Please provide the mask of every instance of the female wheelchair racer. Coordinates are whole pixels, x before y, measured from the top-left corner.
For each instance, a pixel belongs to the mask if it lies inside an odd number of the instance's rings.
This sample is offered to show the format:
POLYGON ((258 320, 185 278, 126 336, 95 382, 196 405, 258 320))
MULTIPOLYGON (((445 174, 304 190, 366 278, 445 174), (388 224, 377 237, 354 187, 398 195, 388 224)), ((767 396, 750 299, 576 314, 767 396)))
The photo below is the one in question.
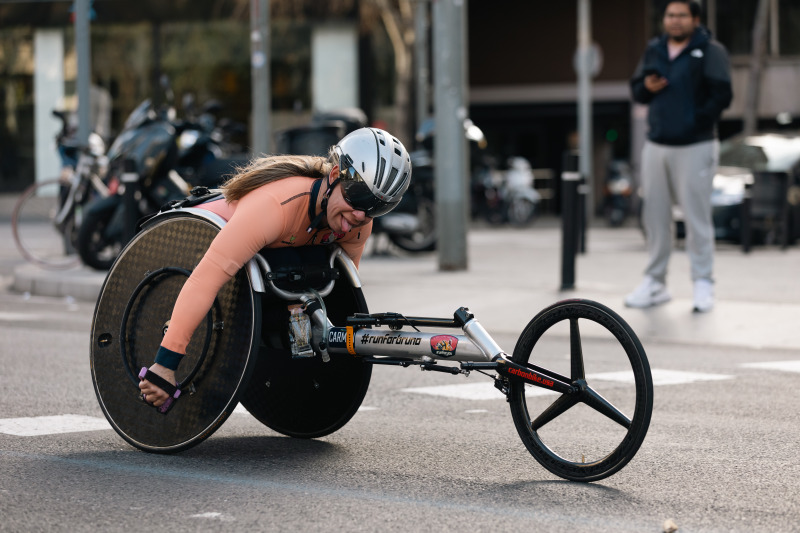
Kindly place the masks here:
POLYGON ((501 349, 466 308, 457 309, 452 320, 410 317, 394 313, 369 314, 356 267, 370 229, 369 218, 390 211, 407 187, 411 171, 408 154, 400 143, 381 130, 361 129, 339 141, 329 161, 285 158, 278 168, 257 161, 226 186, 226 200, 194 196, 150 218, 112 266, 99 297, 92 327, 91 359, 93 383, 102 410, 117 433, 133 446, 149 452, 168 453, 190 448, 214 433, 240 402, 256 419, 277 432, 294 437, 317 438, 338 430, 354 416, 366 393, 375 363, 457 374, 473 371, 488 375, 508 401, 518 433, 534 459, 556 475, 578 481, 596 481, 615 473, 632 459, 645 438, 653 407, 652 379, 644 350, 630 327, 612 310, 588 300, 565 300, 540 311, 523 331, 511 356, 501 349), (567 368, 544 368, 532 363, 532 352, 541 338, 564 324, 567 328, 567 368), (583 355, 580 323, 604 329, 620 344, 612 359, 590 360, 583 355), (309 357, 296 350, 297 331, 289 332, 293 308, 299 304, 302 316, 311 318, 309 357), (269 235, 263 222, 274 209, 288 213, 269 235), (461 328, 465 335, 425 332, 418 328, 461 328), (306 161, 310 176, 296 176, 302 163, 306 161), (624 373, 624 380, 603 381, 624 373))
POLYGON ((244 264, 264 248, 339 243, 357 267, 371 229, 371 218, 384 214, 397 205, 410 184, 411 168, 409 154, 399 141, 381 129, 362 128, 346 136, 333 148, 327 161, 320 158, 281 156, 258 160, 223 186, 224 197, 201 206, 218 214, 228 221, 180 292, 167 331, 156 356, 155 363, 143 376, 140 386, 143 399, 166 411, 174 399, 174 375, 194 331, 209 310, 218 291, 244 264), (320 194, 324 180, 325 192, 320 194))

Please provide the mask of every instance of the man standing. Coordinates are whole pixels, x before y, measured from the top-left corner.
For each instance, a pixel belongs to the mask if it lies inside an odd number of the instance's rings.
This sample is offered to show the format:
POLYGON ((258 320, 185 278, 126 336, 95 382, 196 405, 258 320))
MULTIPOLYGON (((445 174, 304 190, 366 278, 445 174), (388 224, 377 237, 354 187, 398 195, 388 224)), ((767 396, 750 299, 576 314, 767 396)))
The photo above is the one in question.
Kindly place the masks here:
POLYGON ((642 153, 643 220, 649 257, 643 282, 624 299, 627 306, 642 308, 666 303, 671 297, 666 287, 666 275, 672 244, 672 202, 677 202, 684 212, 687 235, 686 243, 691 265, 691 275, 694 285, 694 312, 709 312, 714 306, 713 273, 714 235, 711 206, 712 181, 716 171, 719 148, 716 131, 716 124, 722 112, 730 103, 732 96, 729 61, 725 47, 712 39, 708 30, 700 25, 700 5, 691 0, 668 0, 663 19, 665 33, 649 42, 642 58, 631 80, 631 87, 634 101, 649 105, 648 134, 642 153))

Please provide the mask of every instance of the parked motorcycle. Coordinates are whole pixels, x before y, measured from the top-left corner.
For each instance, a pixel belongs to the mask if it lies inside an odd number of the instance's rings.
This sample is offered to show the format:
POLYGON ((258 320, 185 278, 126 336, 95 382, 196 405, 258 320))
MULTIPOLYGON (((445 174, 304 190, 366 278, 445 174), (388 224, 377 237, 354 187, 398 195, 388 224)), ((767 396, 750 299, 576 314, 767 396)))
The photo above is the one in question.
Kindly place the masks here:
POLYGON ((473 215, 482 216, 492 224, 503 224, 507 223, 519 227, 526 226, 533 221, 538 211, 541 195, 534 187, 534 177, 530 164, 524 157, 511 157, 508 161, 508 170, 499 170, 490 166, 485 167, 476 173, 477 179, 473 191, 473 215))
MULTIPOLYGON (((435 131, 434 119, 427 119, 421 124, 416 136, 419 149, 411 152, 412 172, 411 185, 398 206, 393 211, 375 221, 375 231, 385 233, 390 241, 405 251, 414 252, 433 251, 436 247, 437 236, 435 194, 435 175, 433 155, 435 131)), ((476 158, 475 153, 486 147, 486 140, 482 131, 470 119, 465 119, 463 124, 465 137, 469 142, 471 162, 476 158)))
POLYGON ((412 165, 412 179, 409 187, 397 207, 387 214, 375 219, 373 229, 375 233, 384 233, 391 242, 403 250, 410 252, 421 252, 434 250, 436 246, 436 228, 433 167, 430 153, 426 151, 416 151, 410 153, 412 165))
POLYGON ((605 217, 611 227, 620 227, 625 221, 632 210, 633 196, 634 190, 632 172, 630 166, 626 161, 618 160, 614 160, 609 163, 604 190, 604 211, 605 217))
POLYGON ((236 161, 242 161, 241 157, 225 157, 214 137, 212 124, 175 120, 173 108, 155 109, 150 100, 145 100, 129 116, 122 131, 112 145, 107 155, 109 166, 107 182, 118 183, 117 193, 94 203, 86 210, 77 241, 78 252, 83 262, 94 269, 103 270, 110 268, 122 248, 130 237, 130 220, 136 220, 157 210, 171 200, 185 197, 193 185, 217 186, 236 161), (135 187, 136 213, 126 213, 125 191, 127 187, 135 187), (136 175, 135 182, 123 183, 123 176, 136 175), (215 172, 207 172, 212 165, 215 172))

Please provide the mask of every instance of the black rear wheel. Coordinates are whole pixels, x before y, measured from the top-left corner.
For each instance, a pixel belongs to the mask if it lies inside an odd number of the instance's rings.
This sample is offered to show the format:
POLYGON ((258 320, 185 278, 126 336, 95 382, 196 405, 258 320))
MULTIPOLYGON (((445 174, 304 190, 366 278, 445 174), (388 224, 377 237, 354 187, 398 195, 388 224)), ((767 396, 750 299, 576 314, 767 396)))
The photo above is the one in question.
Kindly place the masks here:
MULTIPOLYGON (((292 358, 287 334, 289 318, 286 302, 268 292, 262 296, 263 317, 261 350, 253 375, 240 401, 243 406, 258 420, 273 430, 288 436, 303 438, 317 438, 333 433, 345 425, 357 412, 367 391, 373 366, 363 362, 362 358, 339 354, 332 354, 329 362, 323 362, 320 356, 297 359, 292 358)), ((344 325, 346 317, 356 313, 368 313, 367 305, 361 288, 353 286, 345 275, 337 281, 333 290, 324 300, 328 316, 334 325, 344 325)), ((327 250, 322 247, 309 247, 320 250, 327 259, 327 250)))
POLYGON ((435 204, 433 199, 423 196, 416 197, 416 210, 414 214, 417 219, 417 227, 412 231, 401 233, 389 232, 388 236, 391 241, 400 248, 406 251, 413 252, 422 252, 435 250, 436 244, 436 231, 435 204))
POLYGON ((121 218, 121 211, 119 202, 113 203, 110 199, 105 199, 101 208, 96 207, 88 209, 78 231, 77 249, 81 259, 85 265, 97 270, 109 270, 125 244, 123 240, 121 218))
POLYGON ((532 352, 538 345, 545 359, 537 364, 576 386, 577 392, 560 394, 513 380, 509 383, 511 412, 518 432, 526 447, 536 460, 556 476, 575 481, 596 481, 616 473, 633 458, 644 440, 650 421, 653 404, 653 386, 649 365, 643 347, 633 331, 619 315, 601 304, 587 300, 565 300, 544 309, 526 326, 515 347, 513 359, 518 364, 531 366, 532 352), (592 358, 584 358, 582 331, 590 334, 592 341, 592 358))

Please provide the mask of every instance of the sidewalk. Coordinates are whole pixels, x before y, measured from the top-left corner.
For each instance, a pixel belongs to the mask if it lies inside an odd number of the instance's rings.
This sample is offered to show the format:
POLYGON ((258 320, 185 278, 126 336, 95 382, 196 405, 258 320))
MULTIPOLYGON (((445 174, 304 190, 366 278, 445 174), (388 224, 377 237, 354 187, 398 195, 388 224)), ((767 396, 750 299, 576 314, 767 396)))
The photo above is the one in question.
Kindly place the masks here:
MULTIPOLYGON (((466 306, 492 334, 519 334, 530 319, 545 306, 564 298, 588 298, 605 304, 623 316, 643 341, 758 348, 800 349, 800 249, 793 247, 783 251, 775 247, 759 247, 746 256, 737 245, 718 245, 716 256, 716 308, 709 314, 692 314, 692 289, 687 255, 678 247, 673 255, 668 283, 674 299, 666 305, 646 310, 624 308, 623 297, 639 283, 646 258, 643 238, 638 228, 592 228, 588 234, 587 253, 578 256, 576 264, 576 290, 561 291, 561 228, 552 221, 543 220, 524 230, 501 228, 474 228, 468 235, 469 268, 461 272, 439 272, 437 253, 403 256, 370 254, 374 246, 386 248, 384 236, 368 247, 360 270, 369 307, 372 312, 394 311, 411 316, 450 317, 459 306, 466 306)), ((61 272, 45 271, 32 265, 21 264, 15 268, 10 290, 46 296, 65 297, 95 301, 106 274, 83 268, 61 272)))

